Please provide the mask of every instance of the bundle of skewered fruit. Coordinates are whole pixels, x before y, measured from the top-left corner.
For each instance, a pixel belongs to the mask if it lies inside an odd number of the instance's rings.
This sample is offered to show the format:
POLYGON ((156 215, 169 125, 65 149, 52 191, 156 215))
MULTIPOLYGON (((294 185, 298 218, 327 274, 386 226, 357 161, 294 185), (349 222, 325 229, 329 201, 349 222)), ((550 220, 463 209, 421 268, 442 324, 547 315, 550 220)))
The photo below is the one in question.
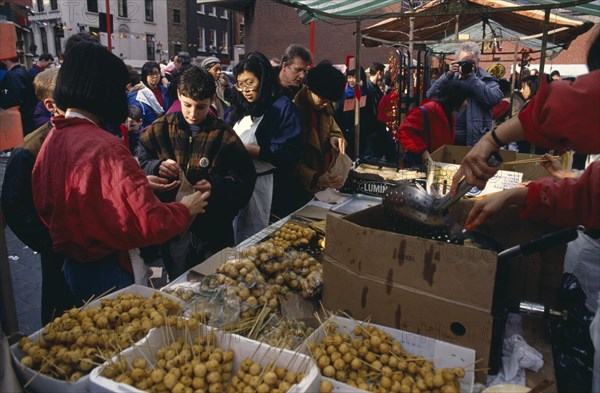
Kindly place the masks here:
POLYGON ((316 297, 320 292, 322 285, 322 266, 316 259, 306 252, 293 250, 286 252, 281 248, 268 242, 264 242, 257 245, 249 247, 241 252, 242 257, 252 261, 255 265, 267 278, 267 282, 272 285, 285 286, 296 292, 299 292, 301 296, 307 299, 316 297))
POLYGON ((292 222, 287 222, 277 229, 267 241, 268 242, 281 247, 285 250, 290 247, 304 246, 309 244, 310 240, 316 235, 316 231, 306 226, 292 222))
POLYGON ((142 343, 139 350, 127 352, 108 363, 100 369, 101 376, 119 383, 124 383, 149 392, 184 393, 189 391, 216 392, 287 392, 293 385, 302 381, 312 362, 298 365, 292 370, 289 364, 285 367, 277 366, 278 360, 271 363, 263 361, 266 356, 278 354, 268 351, 261 356, 256 353, 261 349, 259 345, 251 356, 243 356, 238 353, 249 353, 248 348, 243 349, 238 347, 239 341, 231 336, 200 331, 204 328, 187 323, 182 329, 173 330, 165 329, 155 330, 146 343, 142 343), (244 360, 235 361, 238 356, 244 360))
POLYGON ((465 373, 463 368, 446 369, 442 368, 434 369, 432 362, 420 356, 416 356, 406 352, 402 348, 401 344, 387 333, 371 325, 356 325, 352 331, 353 335, 340 332, 335 322, 326 322, 324 329, 327 334, 319 343, 309 343, 308 348, 311 355, 315 360, 323 375, 360 389, 373 392, 386 391, 405 393, 433 392, 440 393, 458 393, 460 389, 459 379, 464 377, 465 373))
POLYGON ((73 308, 55 319, 43 328, 40 339, 36 342, 25 336, 19 341, 19 347, 25 355, 20 361, 24 366, 57 379, 68 381, 74 381, 87 374, 100 363, 146 336, 152 328, 169 324, 177 324, 175 317, 181 313, 180 304, 157 293, 148 298, 132 293, 123 293, 114 298, 103 299, 98 307, 73 308))
POLYGON ((263 326, 256 339, 269 345, 292 350, 294 350, 315 330, 312 328, 307 326, 306 323, 287 318, 277 318, 275 322, 269 321, 263 326))

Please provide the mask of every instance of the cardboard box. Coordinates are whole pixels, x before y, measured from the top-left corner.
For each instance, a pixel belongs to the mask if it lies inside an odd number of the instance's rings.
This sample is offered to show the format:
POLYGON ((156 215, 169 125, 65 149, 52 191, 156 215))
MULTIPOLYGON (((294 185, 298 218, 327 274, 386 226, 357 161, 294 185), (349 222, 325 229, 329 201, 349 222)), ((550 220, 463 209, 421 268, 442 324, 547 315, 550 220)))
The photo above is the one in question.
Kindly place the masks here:
MULTIPOLYGON (((464 146, 444 145, 431 154, 431 161, 428 169, 427 180, 427 189, 430 194, 440 197, 449 192, 453 177, 464 157, 471 148, 464 146)), ((466 195, 468 196, 478 196, 492 193, 515 187, 520 182, 533 180, 543 177, 549 177, 548 172, 538 163, 524 163, 526 164, 503 165, 501 170, 491 179, 488 182, 484 190, 479 190, 475 188, 466 195)), ((500 150, 499 153, 504 162, 509 162, 532 158, 538 158, 542 156, 518 153, 513 151, 504 150, 500 150)))
MULTIPOLYGON (((345 310, 355 318, 362 319, 370 318, 375 323, 419 334, 476 350, 476 359, 483 358, 477 367, 486 367, 488 363, 493 320, 491 313, 498 255, 494 252, 408 236, 386 230, 383 207, 376 206, 342 218, 327 216, 327 240, 323 268, 323 305, 330 310, 345 310)), ((489 234, 506 247, 534 238, 551 229, 542 225, 520 222, 517 209, 505 209, 489 226, 489 234)), ((531 287, 535 286, 541 275, 538 269, 546 263, 555 267, 564 260, 564 246, 561 251, 553 250, 548 261, 536 255, 512 263, 530 267, 528 260, 534 259, 533 271, 521 279, 531 287)), ((456 216, 462 224, 473 201, 460 201, 456 216)), ((477 381, 485 381, 485 373, 478 373, 477 381)))
MULTIPOLYGON (((465 376, 460 381, 460 393, 470 393, 473 391, 474 379, 473 365, 475 364, 475 352, 473 350, 415 334, 396 329, 369 323, 369 325, 386 332, 394 339, 398 341, 402 346, 403 350, 413 355, 422 356, 427 359, 432 359, 435 368, 448 368, 461 367, 465 368, 465 376)), ((350 319, 337 316, 328 319, 327 322, 335 322, 338 327, 339 331, 343 334, 347 333, 354 337, 352 331, 355 326, 360 323, 364 325, 365 323, 350 319)), ((299 349, 302 352, 308 354, 308 343, 320 343, 327 333, 322 326, 310 335, 299 349)), ((321 376, 321 379, 330 381, 334 386, 334 392, 364 392, 359 389, 333 379, 321 376)))

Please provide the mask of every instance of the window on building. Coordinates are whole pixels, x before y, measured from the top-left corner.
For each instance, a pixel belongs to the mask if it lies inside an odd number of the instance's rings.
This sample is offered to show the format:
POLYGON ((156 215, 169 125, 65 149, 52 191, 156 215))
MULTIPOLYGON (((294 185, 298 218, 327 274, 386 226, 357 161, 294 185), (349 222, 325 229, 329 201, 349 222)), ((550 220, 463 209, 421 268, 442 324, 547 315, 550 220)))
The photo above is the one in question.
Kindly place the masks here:
POLYGON ((206 43, 205 30, 204 28, 199 28, 198 31, 198 47, 200 51, 206 51, 205 47, 206 43))
POLYGON ((58 0, 51 0, 50 3, 50 9, 53 10, 58 10, 58 0))
POLYGON ((217 46, 216 48, 217 42, 217 35, 216 30, 210 29, 209 32, 207 50, 207 52, 216 53, 217 51, 217 46))
POLYGON ((181 22, 181 11, 177 9, 173 9, 173 22, 176 24, 180 24, 181 22))
POLYGON ((221 40, 219 46, 220 44, 220 52, 225 54, 228 53, 228 33, 226 32, 221 32, 221 40))
POLYGON ((179 42, 178 44, 174 44, 174 53, 176 54, 182 51, 182 46, 179 42))
POLYGON ((147 56, 147 60, 155 60, 155 36, 151 34, 146 34, 146 44, 147 56))
POLYGON ((150 21, 150 22, 154 21, 154 13, 153 0, 145 0, 145 17, 146 21, 150 21))
POLYGON ((118 0, 118 5, 117 3, 118 9, 118 16, 121 17, 126 18, 128 17, 127 4, 127 0, 118 0))
POLYGON ((215 17, 217 16, 216 7, 211 7, 211 10, 209 14, 211 16, 215 16, 215 17))
POLYGON ((226 19, 228 19, 228 11, 226 9, 222 9, 222 11, 221 18, 226 19))
POLYGON ((41 39, 42 49, 42 53, 47 53, 49 52, 48 47, 48 43, 46 27, 45 29, 44 27, 40 29, 41 39))
POLYGON ((44 12, 44 1, 42 0, 37 0, 37 11, 40 12, 44 12))
POLYGON ((97 13, 98 11, 98 0, 87 0, 87 11, 97 13))
POLYGON ((205 5, 203 4, 198 4, 198 8, 197 12, 201 14, 205 14, 205 5))

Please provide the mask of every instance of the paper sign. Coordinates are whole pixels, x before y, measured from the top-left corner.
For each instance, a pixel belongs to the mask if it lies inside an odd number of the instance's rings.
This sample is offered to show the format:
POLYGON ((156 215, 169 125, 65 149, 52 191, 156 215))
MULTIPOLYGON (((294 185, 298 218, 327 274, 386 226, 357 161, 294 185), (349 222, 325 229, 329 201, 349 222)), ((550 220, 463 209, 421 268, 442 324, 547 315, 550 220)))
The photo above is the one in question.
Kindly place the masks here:
POLYGON ((13 58, 17 56, 16 40, 16 29, 14 24, 10 23, 0 23, 0 60, 9 59, 13 58))
POLYGON ((4 110, 0 108, 0 150, 5 150, 20 146, 23 142, 23 132, 19 107, 14 107, 4 110))
MULTIPOLYGON (((453 177, 460 165, 456 164, 445 163, 430 161, 427 179, 427 192, 436 197, 442 197, 450 191, 453 177)), ((474 197, 488 194, 516 187, 522 181, 523 173, 501 170, 495 174, 495 176, 488 180, 486 187, 481 191, 476 187, 474 187, 465 195, 474 197)))
MULTIPOLYGON (((344 102, 344 106, 343 111, 353 111, 355 108, 355 101, 354 97, 349 99, 345 99, 344 102)), ((366 103, 366 96, 361 96, 359 102, 360 108, 365 107, 366 103)))

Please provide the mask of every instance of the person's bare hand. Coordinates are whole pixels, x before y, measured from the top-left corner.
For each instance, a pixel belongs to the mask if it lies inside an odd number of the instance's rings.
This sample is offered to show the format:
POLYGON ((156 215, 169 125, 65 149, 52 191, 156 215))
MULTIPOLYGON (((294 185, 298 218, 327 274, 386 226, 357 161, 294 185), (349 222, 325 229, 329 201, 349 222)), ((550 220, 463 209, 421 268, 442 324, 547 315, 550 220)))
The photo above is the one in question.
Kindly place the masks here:
POLYGON ((319 178, 317 185, 322 189, 331 188, 336 189, 340 188, 343 184, 343 180, 342 176, 335 176, 331 177, 329 173, 322 174, 319 178))
POLYGON ((346 140, 343 138, 335 137, 331 137, 330 140, 331 145, 333 149, 338 151, 343 154, 345 151, 347 144, 346 140))
POLYGON ((208 191, 211 191, 212 187, 210 182, 206 180, 201 180, 192 186, 195 191, 205 192, 208 191))
POLYGON ((448 73, 451 76, 453 76, 460 71, 460 67, 458 61, 457 61, 450 63, 448 73))
POLYGON ((553 178, 560 180, 566 178, 574 178, 577 176, 574 172, 563 169, 562 165, 560 161, 550 154, 546 153, 544 156, 545 160, 540 163, 548 172, 553 178))
POLYGON ((147 178, 150 185, 154 192, 164 192, 172 190, 179 187, 181 183, 180 180, 170 181, 170 180, 153 175, 148 175, 147 178))
POLYGON ((505 190, 489 196, 480 200, 475 203, 468 216, 465 224, 464 229, 468 231, 472 230, 493 216, 504 207, 510 204, 524 205, 527 196, 528 188, 524 187, 518 187, 511 189, 505 190))
POLYGON ((191 216, 198 214, 204 213, 206 207, 208 203, 207 200, 210 196, 210 191, 202 192, 197 191, 192 194, 184 196, 181 200, 181 203, 188 207, 191 216))
POLYGON ((175 161, 171 159, 167 159, 160 164, 159 171, 159 176, 165 178, 178 178, 179 176, 180 168, 179 164, 175 161))
POLYGON ((496 151, 498 147, 494 143, 490 135, 486 134, 464 157, 460 166, 453 178, 451 191, 451 195, 455 196, 458 190, 458 184, 464 175, 467 184, 478 187, 480 189, 484 189, 488 180, 495 175, 499 168, 488 165, 487 161, 492 152, 496 151))

